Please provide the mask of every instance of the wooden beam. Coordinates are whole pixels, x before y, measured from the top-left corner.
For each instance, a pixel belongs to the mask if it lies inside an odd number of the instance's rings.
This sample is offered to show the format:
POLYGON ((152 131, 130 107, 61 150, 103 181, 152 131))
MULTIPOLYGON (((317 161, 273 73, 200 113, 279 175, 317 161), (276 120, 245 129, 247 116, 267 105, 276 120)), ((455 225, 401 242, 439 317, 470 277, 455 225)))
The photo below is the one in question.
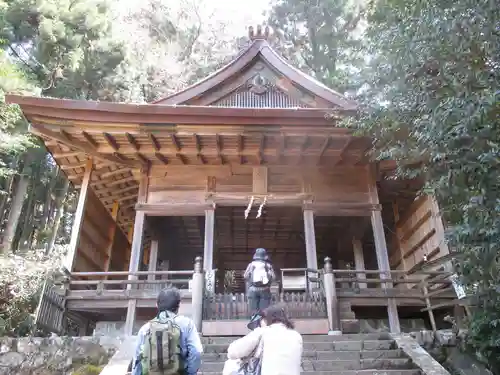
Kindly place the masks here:
POLYGON ((300 147, 300 151, 299 155, 297 159, 297 164, 300 164, 301 160, 302 162, 303 156, 304 154, 309 145, 310 141, 310 139, 308 135, 305 135, 302 143, 300 147))
POLYGON ((65 263, 66 269, 71 272, 73 268, 79 243, 81 230, 84 216, 86 203, 90 186, 90 180, 92 175, 93 165, 93 160, 89 159, 86 164, 84 177, 78 200, 77 208, 75 213, 74 218, 69 248, 65 263))
POLYGON ((100 178, 104 180, 114 176, 118 174, 130 173, 131 171, 131 169, 127 167, 123 168, 119 168, 115 170, 103 173, 100 176, 100 178))
POLYGON ((141 153, 138 153, 136 154, 138 158, 139 158, 144 165, 149 165, 151 162, 148 158, 141 153))
POLYGON ((197 152, 200 153, 202 149, 199 137, 197 134, 193 134, 193 138, 197 152))
POLYGON ((170 136, 172 143, 174 146, 177 152, 179 152, 181 151, 181 147, 179 142, 175 134, 171 134, 170 136))
POLYGON ((72 169, 85 168, 87 162, 82 162, 82 163, 62 165, 60 166, 61 170, 65 171, 68 170, 72 169))
POLYGON ((328 148, 330 143, 331 139, 330 137, 327 137, 324 142, 321 148, 320 152, 318 156, 318 159, 317 164, 320 164, 324 154, 328 148))
POLYGON ((92 147, 97 148, 98 144, 95 140, 90 134, 85 131, 82 131, 82 135, 92 147))
POLYGON ((166 157, 162 154, 158 152, 155 153, 156 158, 164 164, 167 165, 169 164, 168 158, 166 157))
POLYGON ((38 125, 32 123, 30 130, 33 134, 45 136, 68 146, 75 148, 88 155, 101 160, 111 162, 122 165, 127 165, 135 167, 140 167, 140 163, 130 160, 124 160, 111 155, 104 155, 98 152, 92 147, 87 144, 76 139, 71 141, 71 145, 67 145, 67 140, 61 135, 53 131, 47 129, 42 126, 38 125))
MULTIPOLYGON (((114 199, 114 202, 118 202, 119 203, 130 200, 134 199, 134 201, 137 197, 137 194, 129 194, 131 195, 124 196, 117 198, 114 199)), ((108 208, 111 206, 109 204, 105 206, 108 208)))
POLYGON ((129 186, 116 190, 116 188, 112 187, 97 189, 96 188, 96 193, 98 194, 100 198, 106 199, 110 199, 116 195, 120 195, 123 193, 130 191, 134 189, 138 189, 139 184, 134 184, 130 186, 129 186), (112 193, 113 195, 108 197, 103 194, 107 194, 108 193, 112 193))
POLYGON ((224 164, 224 160, 222 154, 221 138, 219 134, 216 134, 215 137, 216 147, 217 155, 220 161, 221 166, 222 165, 224 164))
POLYGON ((155 136, 154 134, 150 133, 149 136, 153 146, 156 152, 160 151, 161 147, 160 143, 159 142, 155 136))
POLYGON ((126 134, 125 132, 126 137, 128 141, 134 149, 138 151, 140 150, 140 146, 137 141, 133 135, 127 132, 126 134))
POLYGON ((104 182, 97 181, 97 183, 105 184, 107 186, 105 187, 110 187, 118 185, 129 182, 136 181, 136 177, 132 176, 127 176, 129 177, 120 178, 120 179, 108 182, 102 181, 104 182))
POLYGON ((112 147, 114 151, 118 151, 120 148, 120 146, 114 137, 110 134, 106 132, 104 132, 103 135, 108 144, 112 147))
POLYGON ((177 158, 181 161, 181 163, 185 165, 188 164, 186 158, 183 154, 179 153, 176 154, 177 158))
POLYGON ((80 151, 76 151, 74 152, 67 152, 53 153, 52 155, 54 159, 67 158, 80 156, 85 152, 80 151))

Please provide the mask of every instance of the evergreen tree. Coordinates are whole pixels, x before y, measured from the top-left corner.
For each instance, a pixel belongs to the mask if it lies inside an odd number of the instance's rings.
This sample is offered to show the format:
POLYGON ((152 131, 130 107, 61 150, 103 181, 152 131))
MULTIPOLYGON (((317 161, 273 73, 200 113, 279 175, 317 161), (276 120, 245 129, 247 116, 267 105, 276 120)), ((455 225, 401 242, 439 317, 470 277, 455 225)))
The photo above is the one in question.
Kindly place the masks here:
POLYGON ((352 88, 351 76, 357 73, 359 66, 363 63, 359 50, 361 46, 361 24, 363 20, 363 10, 351 0, 275 0, 268 16, 268 24, 275 29, 276 48, 298 68, 315 77, 326 85, 341 92, 345 92, 352 88))
POLYGON ((63 0, 49 1, 15 0, 3 3, 0 21, 0 36, 3 46, 40 86, 44 95, 80 99, 106 99, 106 95, 101 95, 118 66, 124 58, 124 46, 111 37, 112 25, 108 4, 101 0, 63 0))
POLYGON ((373 1, 370 11, 365 54, 371 57, 371 63, 365 70, 364 90, 361 99, 364 105, 362 118, 347 123, 374 137, 377 158, 392 158, 402 162, 421 161, 423 166, 415 170, 400 167, 401 175, 424 174, 429 182, 428 189, 437 194, 450 232, 450 248, 464 256, 456 266, 470 292, 477 296, 477 305, 470 326, 471 344, 495 371, 500 372, 500 273, 500 172, 500 32, 499 28, 500 8, 497 1, 478 1, 465 0, 432 2, 389 0, 373 1))

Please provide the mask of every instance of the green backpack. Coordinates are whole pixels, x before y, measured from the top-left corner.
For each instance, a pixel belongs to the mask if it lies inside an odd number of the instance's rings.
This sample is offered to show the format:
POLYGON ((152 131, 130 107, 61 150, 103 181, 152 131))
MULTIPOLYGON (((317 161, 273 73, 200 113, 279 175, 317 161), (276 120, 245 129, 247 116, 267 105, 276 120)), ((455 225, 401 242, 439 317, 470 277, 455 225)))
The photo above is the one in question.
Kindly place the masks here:
POLYGON ((170 375, 179 374, 181 370, 180 351, 180 347, 181 331, 179 326, 174 322, 175 316, 170 317, 162 313, 159 317, 150 321, 150 327, 145 337, 144 343, 141 349, 141 353, 142 375, 170 375))

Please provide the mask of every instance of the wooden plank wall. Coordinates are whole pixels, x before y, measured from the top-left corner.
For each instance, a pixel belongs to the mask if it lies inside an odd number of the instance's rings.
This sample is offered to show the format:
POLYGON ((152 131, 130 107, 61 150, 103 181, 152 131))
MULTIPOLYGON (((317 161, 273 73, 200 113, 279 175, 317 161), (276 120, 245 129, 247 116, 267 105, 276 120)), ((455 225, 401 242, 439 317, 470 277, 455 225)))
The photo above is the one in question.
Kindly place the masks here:
POLYGON ((411 270, 416 268, 424 263, 424 257, 426 256, 428 261, 434 260, 448 254, 449 250, 445 241, 443 225, 438 206, 433 196, 421 196, 414 201, 407 211, 396 223, 396 236, 393 242, 390 257, 391 269, 404 270, 411 270))
POLYGON ((72 271, 76 272, 97 271, 95 272, 105 271, 106 264, 108 255, 106 253, 111 241, 113 241, 111 256, 110 270, 122 270, 126 251, 130 252, 130 245, 123 231, 118 227, 114 234, 114 238, 110 238, 111 228, 115 223, 109 212, 102 204, 91 188, 88 194, 76 257, 72 271))
MULTIPOLYGON (((215 177, 215 191, 222 193, 252 193, 253 179, 253 169, 249 166, 216 166, 184 167, 180 166, 167 169, 160 167, 154 167, 151 173, 148 198, 147 203, 180 203, 204 204, 208 177, 215 177)), ((268 193, 296 193, 305 192, 314 194, 315 200, 327 202, 342 202, 369 203, 367 172, 366 167, 309 168, 299 167, 269 167, 268 178, 268 193)))

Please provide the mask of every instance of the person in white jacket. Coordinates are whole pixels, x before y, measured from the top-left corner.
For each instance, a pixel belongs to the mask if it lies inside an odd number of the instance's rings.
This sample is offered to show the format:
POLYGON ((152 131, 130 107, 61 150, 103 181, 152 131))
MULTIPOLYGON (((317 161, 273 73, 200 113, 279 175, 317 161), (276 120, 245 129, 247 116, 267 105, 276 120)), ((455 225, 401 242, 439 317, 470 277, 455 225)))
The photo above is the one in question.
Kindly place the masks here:
POLYGON ((300 375, 301 371, 301 362, 303 347, 303 342, 302 337, 294 328, 294 324, 288 317, 285 305, 275 305, 269 307, 261 312, 262 317, 260 326, 245 336, 231 343, 228 349, 228 356, 229 360, 238 360, 247 358, 253 355, 257 352, 261 359, 261 375, 300 375))

